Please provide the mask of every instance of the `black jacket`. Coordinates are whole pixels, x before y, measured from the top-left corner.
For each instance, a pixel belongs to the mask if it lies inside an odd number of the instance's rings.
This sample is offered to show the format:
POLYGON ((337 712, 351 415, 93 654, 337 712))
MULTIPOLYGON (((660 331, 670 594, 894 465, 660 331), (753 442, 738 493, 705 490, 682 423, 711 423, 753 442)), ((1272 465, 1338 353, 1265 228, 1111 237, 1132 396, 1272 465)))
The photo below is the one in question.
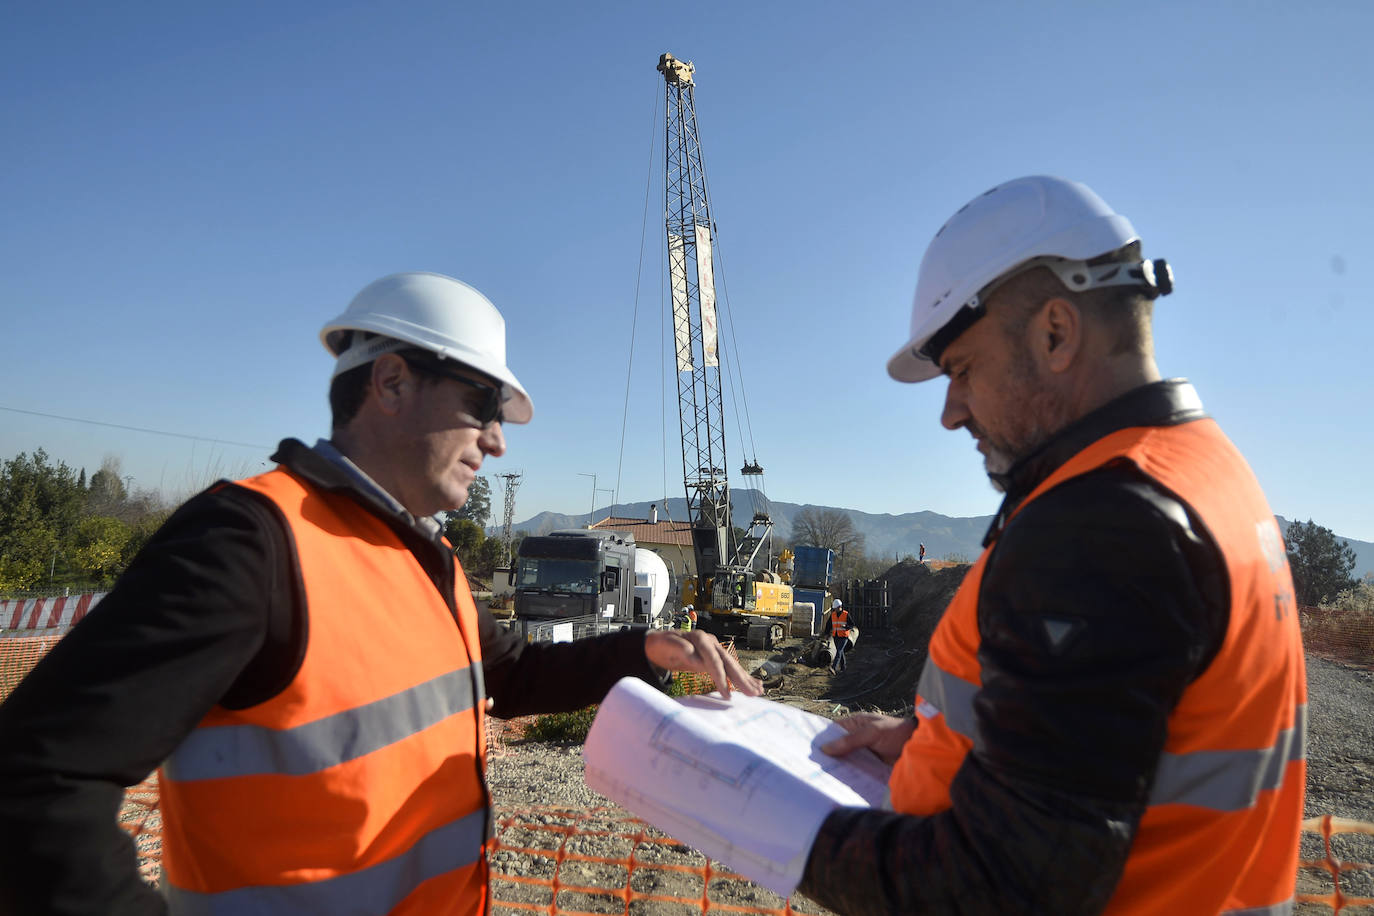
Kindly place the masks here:
POLYGON ((812 848, 801 891, 841 913, 1095 914, 1105 906, 1117 884, 1146 803, 1171 713, 1186 687, 1202 673, 1222 645, 1230 611, 1222 552, 1189 508, 1126 462, 1113 464, 1070 480, 1043 494, 1008 522, 1011 513, 1040 482, 1080 450, 1119 428, 1171 425, 1205 416, 1191 385, 1174 379, 1140 387, 1074 423, 999 479, 1007 495, 984 542, 991 547, 979 595, 981 689, 974 700, 980 739, 952 782, 952 809, 924 818, 874 810, 840 809, 828 816, 812 848), (1075 621, 1072 635, 1053 648, 1044 635, 1043 616, 1075 621))
MULTIPOLYGON (((48 654, 0 707, 0 914, 165 914, 162 898, 139 879, 133 843, 116 822, 124 788, 142 782, 213 707, 246 708, 276 695, 290 682, 304 656, 306 627, 300 599, 302 587, 284 522, 270 501, 246 489, 227 484, 212 487, 180 507, 142 550, 106 598, 48 654)), ((644 654, 643 630, 561 644, 531 644, 499 626, 482 606, 477 607, 486 689, 500 717, 575 709, 598 701, 621 675, 659 682, 644 654)), ((273 458, 318 487, 348 492, 394 528, 439 588, 454 575, 454 555, 420 525, 355 484, 343 468, 294 440, 285 440, 273 458)))

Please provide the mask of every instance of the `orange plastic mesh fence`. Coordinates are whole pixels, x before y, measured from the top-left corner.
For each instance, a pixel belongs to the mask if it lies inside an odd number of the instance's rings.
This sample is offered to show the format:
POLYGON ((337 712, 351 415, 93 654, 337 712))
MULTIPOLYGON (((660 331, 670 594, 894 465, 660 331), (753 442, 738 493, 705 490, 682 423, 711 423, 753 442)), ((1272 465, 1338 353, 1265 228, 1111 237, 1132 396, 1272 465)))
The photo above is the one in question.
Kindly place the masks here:
MULTIPOLYGON (((496 811, 495 835, 486 848, 491 870, 492 913, 496 916, 525 913, 595 916, 653 913, 657 916, 693 916, 710 913, 755 914, 762 916, 800 916, 827 912, 804 897, 786 900, 728 871, 617 807, 609 806, 575 810, 550 806, 496 811)), ((1349 895, 1342 886, 1342 875, 1374 869, 1374 865, 1342 861, 1332 851, 1333 834, 1374 834, 1374 824, 1327 815, 1303 821, 1303 830, 1322 836, 1324 858, 1300 861, 1300 869, 1325 872, 1330 878, 1330 892, 1298 892, 1296 903, 1325 905, 1338 915, 1349 908, 1374 907, 1374 897, 1349 895)), ((127 792, 119 822, 134 838, 143 879, 156 887, 160 880, 161 825, 155 776, 127 792)))
POLYGON ((1364 666, 1374 665, 1374 612, 1322 607, 1300 607, 1300 616, 1305 651, 1346 662, 1364 666))
MULTIPOLYGON (((716 689, 715 685, 709 675, 697 672, 680 671, 673 674, 680 695, 692 695, 709 693, 716 689)), ((740 661, 733 637, 727 637, 722 644, 726 654, 738 661, 740 661)))
POLYGON ((50 633, 40 636, 0 636, 0 701, 7 697, 19 683, 37 663, 59 640, 62 633, 50 633))
POLYGON ((549 808, 497 812, 496 835, 488 845, 493 914, 533 913, 584 916, 639 913, 676 914, 730 913, 735 914, 813 914, 826 912, 807 900, 788 901, 738 876, 614 806, 576 810, 549 808))
POLYGON ((1328 815, 1308 819, 1303 822, 1303 831, 1320 834, 1323 841, 1324 859, 1304 860, 1299 863, 1300 869, 1324 870, 1330 874, 1333 888, 1329 894, 1299 893, 1296 898, 1298 903, 1318 903, 1330 906, 1336 914, 1347 907, 1374 907, 1374 897, 1358 896, 1347 896, 1342 886, 1341 877, 1345 873, 1374 870, 1374 864, 1343 862, 1333 854, 1331 841, 1333 834, 1357 834, 1374 835, 1374 824, 1328 815))
POLYGON ((155 772, 142 783, 126 790, 123 804, 119 816, 120 825, 132 836, 137 851, 139 872, 145 881, 156 887, 160 882, 160 869, 162 830, 157 773, 155 772))

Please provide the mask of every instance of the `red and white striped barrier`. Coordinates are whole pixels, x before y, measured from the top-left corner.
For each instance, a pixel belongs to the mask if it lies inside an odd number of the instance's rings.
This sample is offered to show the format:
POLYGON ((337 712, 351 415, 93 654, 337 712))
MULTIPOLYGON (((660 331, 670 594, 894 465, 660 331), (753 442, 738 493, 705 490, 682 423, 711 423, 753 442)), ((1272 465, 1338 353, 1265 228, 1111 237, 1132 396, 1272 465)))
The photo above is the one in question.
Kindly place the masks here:
POLYGON ((66 629, 78 623, 107 593, 86 593, 80 595, 27 599, 14 599, 0 600, 0 629, 11 630, 66 629))

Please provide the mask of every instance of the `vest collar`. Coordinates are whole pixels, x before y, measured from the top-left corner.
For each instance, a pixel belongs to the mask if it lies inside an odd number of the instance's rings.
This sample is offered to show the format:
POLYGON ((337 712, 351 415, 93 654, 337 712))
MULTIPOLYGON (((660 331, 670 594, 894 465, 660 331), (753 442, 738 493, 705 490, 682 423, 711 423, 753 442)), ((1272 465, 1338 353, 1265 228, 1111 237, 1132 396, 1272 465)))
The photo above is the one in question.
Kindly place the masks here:
POLYGON ((330 490, 344 490, 373 513, 394 523, 413 529, 427 540, 437 542, 442 529, 436 518, 428 516, 420 518, 413 517, 401 504, 349 459, 330 440, 318 439, 313 449, 293 437, 281 441, 277 451, 270 458, 314 485, 330 490))
POLYGON ((1152 383, 1135 388, 1069 424, 1034 451, 1020 460, 1005 474, 990 475, 1003 489, 1005 497, 982 542, 984 548, 995 540, 1016 508, 1031 491, 1068 460, 1091 444, 1121 429, 1149 426, 1169 426, 1206 417, 1202 403, 1193 386, 1186 379, 1176 378, 1152 383))

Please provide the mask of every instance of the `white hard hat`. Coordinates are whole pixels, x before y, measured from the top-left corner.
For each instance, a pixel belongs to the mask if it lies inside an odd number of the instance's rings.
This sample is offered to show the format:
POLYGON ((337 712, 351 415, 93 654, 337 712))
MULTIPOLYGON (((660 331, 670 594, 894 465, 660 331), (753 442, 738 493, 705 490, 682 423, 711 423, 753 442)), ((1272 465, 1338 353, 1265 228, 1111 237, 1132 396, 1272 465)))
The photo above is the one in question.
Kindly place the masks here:
POLYGON ((1031 176, 1003 183, 969 202, 944 224, 928 247, 921 263, 912 307, 909 340, 887 363, 888 374, 898 381, 917 382, 939 376, 938 351, 982 315, 983 293, 989 286, 1030 261, 1043 258, 1070 290, 1080 291, 1104 285, 1140 285, 1152 297, 1172 290, 1172 279, 1163 260, 1089 268, 1081 262, 1116 250, 1140 239, 1128 219, 1114 212, 1099 196, 1084 184, 1050 176, 1031 176), (948 324, 951 334, 931 352, 927 345, 948 324))
POLYGON ((832 601, 832 609, 842 607, 842 601, 837 598, 832 601))
POLYGON ((329 352, 340 359, 335 374, 407 345, 431 351, 444 359, 452 359, 502 383, 506 402, 503 408, 504 422, 527 423, 533 415, 532 400, 506 364, 505 323, 499 311, 482 293, 461 281, 436 273, 405 271, 374 281, 357 294, 343 314, 326 324, 319 334, 329 352), (353 335, 345 355, 341 354, 349 330, 367 332, 389 339, 381 342, 364 335, 353 335))

